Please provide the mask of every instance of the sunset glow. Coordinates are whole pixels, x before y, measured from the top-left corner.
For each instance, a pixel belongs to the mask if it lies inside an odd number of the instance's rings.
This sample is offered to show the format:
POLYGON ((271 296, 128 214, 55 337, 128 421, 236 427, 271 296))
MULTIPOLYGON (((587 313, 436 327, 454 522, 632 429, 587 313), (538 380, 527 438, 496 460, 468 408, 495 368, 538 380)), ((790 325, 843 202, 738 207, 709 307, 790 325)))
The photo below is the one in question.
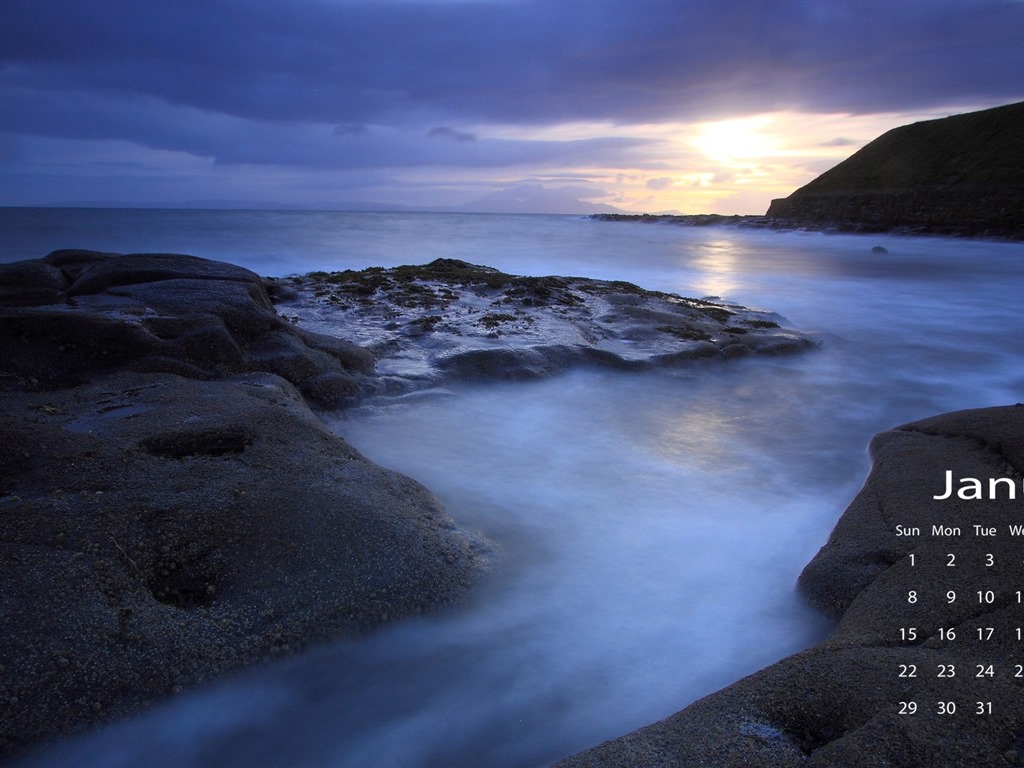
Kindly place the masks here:
POLYGON ((778 149, 778 138, 767 131, 774 121, 771 116, 757 116, 702 124, 699 128, 699 135, 690 141, 708 159, 725 167, 743 168, 745 163, 755 158, 763 158, 776 153, 778 149))
POLYGON ((498 132, 501 137, 521 141, 541 140, 566 142, 592 140, 610 135, 641 145, 629 155, 631 162, 613 167, 565 167, 556 170, 537 168, 533 179, 539 183, 558 184, 570 177, 599 187, 602 193, 583 198, 590 203, 611 205, 631 211, 650 213, 673 211, 686 213, 763 214, 773 198, 783 197, 849 156, 862 146, 893 127, 968 110, 950 107, 912 113, 860 115, 778 112, 728 120, 693 123, 670 122, 627 126, 573 124, 547 127, 537 132, 504 129, 498 132))
POLYGON ((76 2, 0 3, 0 205, 299 208, 583 213, 601 211, 757 214, 889 129, 906 123, 1018 101, 1024 90, 1003 73, 1024 69, 1024 5, 998 2, 886 4, 794 2, 703 3, 699 2, 349 3, 227 2, 213 5, 119 2, 76 2), (181 39, 188 39, 189 56, 183 61, 181 39))

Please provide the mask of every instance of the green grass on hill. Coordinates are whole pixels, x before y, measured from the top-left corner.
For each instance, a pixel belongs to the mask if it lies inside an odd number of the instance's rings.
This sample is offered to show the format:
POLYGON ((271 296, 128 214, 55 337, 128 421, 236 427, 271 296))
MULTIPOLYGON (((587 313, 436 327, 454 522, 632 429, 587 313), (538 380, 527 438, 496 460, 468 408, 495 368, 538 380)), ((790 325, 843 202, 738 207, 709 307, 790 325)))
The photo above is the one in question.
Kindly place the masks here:
POLYGON ((849 158, 795 192, 793 196, 814 195, 841 192, 891 190, 915 187, 994 185, 1024 186, 1024 102, 917 123, 890 130, 864 147, 849 158))

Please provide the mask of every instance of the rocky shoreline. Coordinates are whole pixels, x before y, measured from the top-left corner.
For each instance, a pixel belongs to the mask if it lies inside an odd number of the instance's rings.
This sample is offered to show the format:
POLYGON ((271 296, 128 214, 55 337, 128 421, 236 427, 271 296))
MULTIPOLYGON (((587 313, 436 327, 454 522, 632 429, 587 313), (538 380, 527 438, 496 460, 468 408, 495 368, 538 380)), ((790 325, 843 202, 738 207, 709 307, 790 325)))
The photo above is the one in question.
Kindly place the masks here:
POLYGON ((599 213, 589 217, 600 221, 656 223, 695 227, 715 226, 776 231, 799 231, 850 234, 890 234, 906 236, 933 236, 1018 242, 1024 240, 1024 229, 1017 226, 1008 227, 976 224, 922 223, 906 223, 874 222, 862 219, 847 219, 838 214, 827 218, 802 218, 795 216, 773 215, 672 214, 619 214, 599 213))
MULTIPOLYGON (((377 396, 393 396, 468 378, 524 379, 548 376, 575 365, 600 365, 629 370, 811 349, 815 342, 770 313, 641 289, 626 283, 558 277, 524 278, 450 259, 420 266, 268 279, 234 266, 186 256, 59 251, 43 259, 0 265, 0 507, 6 523, 0 549, 4 643, 0 644, 0 761, 10 760, 34 745, 130 714, 207 679, 330 638, 355 636, 387 622, 458 603, 488 565, 488 542, 457 527, 430 492, 410 479, 374 465, 326 428, 317 413, 377 396), (347 340, 323 332, 346 328, 347 340)), ((1003 599, 980 607, 967 601, 914 613, 907 591, 944 589, 949 570, 909 566, 911 554, 927 563, 944 556, 944 540, 893 537, 894 525, 925 529, 943 523, 1004 527, 1020 521, 1018 501, 933 500, 946 469, 971 477, 1010 477, 1019 487, 1024 465, 1024 406, 947 414, 884 432, 872 442, 873 472, 799 582, 808 601, 839 622, 831 638, 713 694, 668 719, 566 759, 559 767, 718 765, 904 768, 908 766, 1008 766, 1024 764, 1024 706, 1014 679, 901 680, 892 670, 900 664, 1006 665, 1017 659, 1018 607, 1003 599), (923 703, 942 698, 992 703, 992 716, 951 723, 933 714, 901 718, 895 704, 912 696, 923 703), (993 630, 995 641, 970 641, 980 622, 993 630), (895 625, 917 627, 913 640, 897 639, 895 625), (939 631, 955 631, 962 641, 951 646, 939 631)), ((1003 538, 957 540, 958 557, 1012 559, 1015 541, 1003 538)), ((1017 566, 986 572, 986 587, 1004 596, 1019 588, 1017 566)), ((966 567, 957 590, 974 588, 966 567)))
POLYGON ((826 544, 802 573, 798 586, 813 605, 839 621, 834 633, 820 645, 781 661, 695 703, 671 717, 557 763, 558 768, 670 767, 697 765, 838 768, 901 768, 936 766, 947 768, 992 768, 1024 765, 1024 703, 1014 669, 1022 660, 1017 634, 1024 617, 1015 595, 1021 588, 1021 539, 1009 534, 1009 526, 1021 524, 1020 499, 940 499, 945 471, 954 469, 958 477, 1009 478, 1019 489, 1024 471, 1024 409, 1021 405, 951 413, 901 426, 876 436, 871 444, 872 470, 862 490, 845 511, 826 544), (953 537, 928 535, 934 526, 962 527, 964 534, 953 537), (960 714, 945 716, 937 710, 937 702, 955 702, 960 714), (922 534, 896 537, 896 525, 920 530, 922 534), (975 525, 997 530, 991 537, 974 535, 975 525), (901 711, 901 701, 918 705, 914 715, 901 711), (993 601, 974 599, 977 591, 993 592, 993 601), (946 596, 951 588, 959 597, 950 604, 946 596), (959 567, 948 567, 951 552, 959 567))
POLYGON ((326 428, 316 410, 342 407, 373 395, 396 395, 465 378, 536 378, 577 365, 600 365, 633 370, 755 353, 774 354, 809 350, 815 343, 770 313, 640 289, 632 284, 569 278, 523 278, 449 259, 413 267, 268 280, 239 267, 188 256, 64 250, 40 259, 0 265, 0 506, 6 526, 0 549, 4 642, 0 644, 0 762, 44 741, 121 717, 232 669, 296 650, 316 640, 356 635, 386 622, 457 603, 488 564, 488 542, 457 527, 429 491, 408 478, 374 465, 326 428))
POLYGON ((459 601, 486 564, 486 542, 457 528, 431 493, 412 480, 371 463, 327 429, 312 409, 349 401, 374 374, 370 353, 344 341, 304 331, 276 314, 266 282, 245 269, 186 256, 117 255, 65 250, 39 260, 0 266, 0 384, 0 506, 5 522, 0 551, 4 643, 0 643, 0 761, 42 741, 125 715, 228 670, 290 652, 315 640, 357 634, 395 618, 421 613, 459 601))

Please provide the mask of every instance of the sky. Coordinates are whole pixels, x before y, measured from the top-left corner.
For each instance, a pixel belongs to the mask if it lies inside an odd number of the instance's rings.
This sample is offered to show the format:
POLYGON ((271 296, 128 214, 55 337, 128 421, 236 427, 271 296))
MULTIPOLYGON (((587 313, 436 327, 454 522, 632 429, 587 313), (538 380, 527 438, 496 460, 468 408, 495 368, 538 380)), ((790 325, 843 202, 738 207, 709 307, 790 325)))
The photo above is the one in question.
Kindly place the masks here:
POLYGON ((0 206, 47 205, 432 210, 577 213, 602 211, 763 214, 773 198, 786 196, 887 130, 907 123, 1024 100, 1024 3, 1019 0, 944 2, 925 0, 829 0, 728 2, 575 0, 469 2, 286 0, 196 1, 0 0, 0 206))

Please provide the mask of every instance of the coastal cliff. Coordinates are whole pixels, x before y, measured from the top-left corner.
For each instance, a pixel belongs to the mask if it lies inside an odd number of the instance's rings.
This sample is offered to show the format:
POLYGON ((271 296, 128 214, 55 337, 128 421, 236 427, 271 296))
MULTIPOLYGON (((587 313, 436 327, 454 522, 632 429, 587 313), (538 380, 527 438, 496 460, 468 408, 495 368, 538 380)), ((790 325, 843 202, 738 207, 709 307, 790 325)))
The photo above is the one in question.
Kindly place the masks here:
POLYGON ((879 228, 911 227, 917 231, 998 236, 1017 235, 1024 227, 1024 102, 912 124, 890 130, 788 197, 773 200, 766 214, 769 218, 879 228))

